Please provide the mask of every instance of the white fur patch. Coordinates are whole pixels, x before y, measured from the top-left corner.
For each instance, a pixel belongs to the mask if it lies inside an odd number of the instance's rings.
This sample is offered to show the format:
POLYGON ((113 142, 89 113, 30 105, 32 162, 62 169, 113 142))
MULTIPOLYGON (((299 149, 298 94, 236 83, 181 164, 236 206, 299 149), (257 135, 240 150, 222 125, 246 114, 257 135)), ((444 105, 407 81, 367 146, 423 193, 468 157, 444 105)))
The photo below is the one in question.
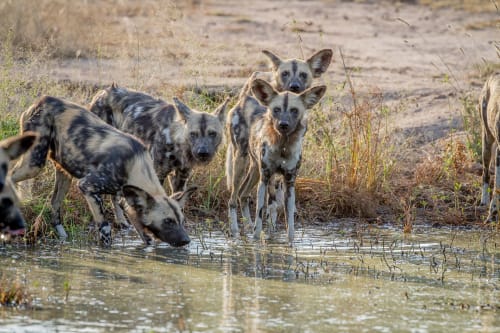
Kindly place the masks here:
POLYGON ((172 144, 173 142, 170 134, 170 130, 169 128, 165 128, 162 132, 163 135, 165 139, 165 143, 168 144, 172 144))

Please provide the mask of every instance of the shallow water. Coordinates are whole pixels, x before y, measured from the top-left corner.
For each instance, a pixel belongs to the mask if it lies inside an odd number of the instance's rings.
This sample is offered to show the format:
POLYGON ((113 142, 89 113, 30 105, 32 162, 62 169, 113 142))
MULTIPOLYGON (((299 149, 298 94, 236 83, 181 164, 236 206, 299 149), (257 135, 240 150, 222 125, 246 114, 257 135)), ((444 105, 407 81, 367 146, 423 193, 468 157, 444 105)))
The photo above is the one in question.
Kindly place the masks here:
POLYGON ((207 232, 194 236, 191 245, 184 249, 175 249, 165 245, 144 248, 136 234, 126 233, 118 234, 111 249, 75 244, 49 244, 32 248, 15 245, 0 245, 0 269, 4 278, 22 281, 33 297, 33 309, 0 308, 0 332, 173 332, 177 331, 258 332, 330 332, 334 331, 379 332, 409 331, 414 332, 500 332, 500 237, 498 232, 421 228, 408 237, 390 227, 331 225, 327 227, 299 229, 294 247, 288 247, 281 232, 265 243, 242 240, 229 242, 220 232, 207 232))

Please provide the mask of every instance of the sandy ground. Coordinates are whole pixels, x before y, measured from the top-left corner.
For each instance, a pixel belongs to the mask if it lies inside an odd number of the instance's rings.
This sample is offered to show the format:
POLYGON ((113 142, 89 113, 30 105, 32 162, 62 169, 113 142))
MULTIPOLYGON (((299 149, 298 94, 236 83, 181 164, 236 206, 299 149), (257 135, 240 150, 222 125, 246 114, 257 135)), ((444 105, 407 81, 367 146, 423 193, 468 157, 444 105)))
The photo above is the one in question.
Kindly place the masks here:
POLYGON ((52 78, 106 84, 112 81, 162 94, 166 87, 179 86, 227 86, 235 88, 241 86, 250 72, 267 68, 266 58, 259 52, 265 47, 284 57, 307 57, 321 48, 333 48, 335 61, 321 80, 329 86, 330 93, 335 96, 337 86, 345 81, 345 74, 339 51, 341 49, 357 90, 366 91, 377 89, 383 92, 385 101, 399 110, 395 116, 395 124, 407 138, 414 137, 416 143, 426 143, 443 136, 452 128, 458 128, 461 122, 459 97, 468 94, 476 95, 482 83, 476 78, 477 66, 485 62, 499 63, 496 47, 500 44, 500 15, 492 4, 490 12, 472 13, 451 8, 435 9, 427 6, 379 1, 352 2, 334 1, 248 1, 227 0, 223 1, 193 1, 188 4, 182 2, 166 9, 168 20, 161 16, 125 16, 113 18, 121 27, 117 36, 132 57, 105 59, 94 58, 52 61, 47 69, 52 78))

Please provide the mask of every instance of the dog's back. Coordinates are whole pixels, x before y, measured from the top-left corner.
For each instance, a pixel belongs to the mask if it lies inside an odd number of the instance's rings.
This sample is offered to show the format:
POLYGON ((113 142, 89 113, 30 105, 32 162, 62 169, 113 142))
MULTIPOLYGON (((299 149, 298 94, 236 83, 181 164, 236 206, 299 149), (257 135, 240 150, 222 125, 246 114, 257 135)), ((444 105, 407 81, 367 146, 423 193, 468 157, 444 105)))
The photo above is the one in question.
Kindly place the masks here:
POLYGON ((119 190, 119 186, 123 185, 127 174, 125 169, 132 160, 147 153, 145 147, 133 137, 120 131, 105 123, 95 115, 78 105, 53 97, 45 96, 27 110, 22 116, 21 123, 24 131, 33 131, 39 134, 40 138, 29 156, 30 160, 29 165, 40 168, 44 165, 50 149, 50 158, 70 175, 76 178, 82 178, 97 166, 103 168, 108 167, 110 171, 108 175, 114 179, 109 184, 115 184, 115 188, 103 189, 105 193, 114 193, 119 190))

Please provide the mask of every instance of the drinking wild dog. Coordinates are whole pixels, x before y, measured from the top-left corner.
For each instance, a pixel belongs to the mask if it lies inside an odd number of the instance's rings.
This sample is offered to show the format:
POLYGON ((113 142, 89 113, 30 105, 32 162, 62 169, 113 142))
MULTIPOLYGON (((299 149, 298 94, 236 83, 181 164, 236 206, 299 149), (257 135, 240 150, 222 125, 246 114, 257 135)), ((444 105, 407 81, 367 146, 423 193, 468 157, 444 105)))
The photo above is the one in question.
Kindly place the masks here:
MULTIPOLYGON (((263 109, 253 94, 251 88, 252 82, 259 77, 269 77, 276 92, 289 91, 300 93, 311 86, 314 78, 318 78, 328 69, 333 53, 331 49, 324 49, 317 52, 306 60, 296 59, 282 59, 267 49, 262 51, 271 62, 271 72, 254 72, 247 81, 241 91, 238 102, 229 112, 226 126, 227 136, 231 139, 228 144, 226 159, 226 168, 227 184, 229 191, 233 193, 234 172, 241 172, 242 165, 250 163, 247 156, 235 156, 247 150, 243 147, 236 147, 238 142, 246 142, 250 126, 245 122, 243 114, 261 113, 263 109)), ((283 189, 283 181, 277 177, 273 177, 268 190, 269 202, 267 208, 267 212, 271 226, 276 225, 277 213, 278 209, 283 207, 284 196, 283 189)), ((251 221, 247 205, 242 205, 244 221, 251 221)), ((238 223, 231 222, 231 232, 234 236, 239 233, 238 223)))
POLYGON ((488 78, 481 92, 479 100, 479 109, 482 122, 482 179, 483 183, 481 201, 481 205, 490 205, 487 222, 498 221, 498 214, 500 194, 500 110, 500 72, 492 75, 488 78), (489 168, 494 146, 495 148, 495 179, 491 204, 490 201, 490 188, 489 184, 490 180, 489 168))
POLYGON ((71 185, 71 176, 78 179, 77 185, 84 196, 99 230, 99 236, 103 245, 107 246, 111 245, 111 224, 105 220, 102 196, 106 194, 123 196, 126 200, 124 206, 126 213, 145 243, 149 244, 153 241, 146 231, 150 231, 154 236, 174 246, 181 246, 189 243, 190 239, 183 227, 184 217, 181 209, 190 191, 176 193, 169 198, 155 173, 151 157, 142 143, 132 136, 124 133, 105 123, 95 115, 78 105, 46 95, 38 100, 21 115, 21 128, 23 132, 30 131, 37 133, 39 137, 35 144, 15 165, 12 171, 12 181, 17 182, 34 177, 40 172, 49 157, 56 167, 55 187, 51 200, 52 222, 61 238, 68 237, 61 222, 61 204, 71 185))
POLYGON ((299 94, 286 91, 278 93, 267 81, 257 79, 252 82, 251 90, 254 96, 261 104, 249 104, 258 102, 253 99, 247 99, 247 104, 243 104, 238 113, 238 122, 232 123, 233 128, 238 129, 231 138, 232 149, 230 154, 231 162, 226 164, 227 174, 231 176, 228 181, 231 194, 229 201, 229 218, 233 235, 237 235, 238 229, 236 208, 239 202, 244 218, 250 219, 249 206, 250 196, 254 187, 258 184, 254 230, 254 238, 259 238, 262 230, 262 222, 266 214, 264 207, 269 198, 269 186, 274 176, 283 177, 285 192, 285 217, 288 229, 288 238, 291 243, 294 238, 295 190, 295 180, 300 166, 302 154, 302 144, 307 125, 306 112, 320 101, 326 90, 326 86, 318 86, 310 88, 299 94))
POLYGON ((16 159, 27 151, 33 144, 37 137, 35 133, 26 132, 22 135, 11 137, 4 140, 0 141, 0 234, 17 235, 24 234, 26 225, 23 217, 19 209, 19 200, 14 187, 8 174, 9 162, 16 159))

